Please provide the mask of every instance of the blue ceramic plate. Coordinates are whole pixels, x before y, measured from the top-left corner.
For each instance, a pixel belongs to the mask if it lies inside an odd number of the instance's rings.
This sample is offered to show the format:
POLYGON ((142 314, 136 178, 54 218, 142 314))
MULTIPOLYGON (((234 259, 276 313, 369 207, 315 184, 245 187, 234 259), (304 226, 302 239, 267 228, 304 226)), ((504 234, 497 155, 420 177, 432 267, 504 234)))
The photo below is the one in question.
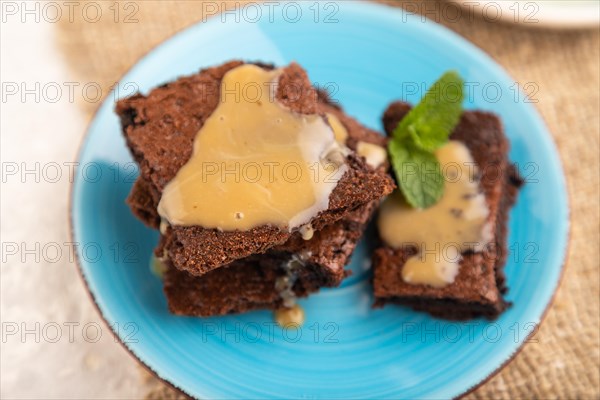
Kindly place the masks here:
POLYGON ((349 113, 373 128, 380 128, 380 117, 387 104, 394 99, 418 100, 426 87, 448 69, 457 69, 472 88, 466 107, 490 110, 502 116, 512 147, 510 155, 528 181, 511 213, 509 246, 512 251, 506 269, 510 291, 507 298, 515 304, 494 323, 478 320, 465 323, 450 323, 395 306, 374 310, 369 282, 368 255, 364 242, 357 248, 351 267, 354 274, 338 289, 324 290, 302 302, 308 318, 302 329, 283 330, 274 326, 271 313, 264 311, 218 318, 186 318, 169 315, 159 279, 150 272, 147 264, 158 236, 135 219, 124 202, 137 173, 121 135, 112 97, 102 105, 90 127, 79 157, 80 166, 72 194, 72 223, 82 274, 102 314, 130 351, 160 377, 193 396, 203 398, 446 398, 460 395, 477 385, 508 361, 536 328, 557 287, 567 244, 568 224, 567 196, 559 157, 541 118, 504 71, 482 52, 453 33, 433 23, 385 6, 353 2, 316 4, 303 2, 271 9, 252 7, 190 27, 149 53, 123 79, 115 96, 129 95, 134 87, 145 93, 160 84, 205 67, 236 58, 285 64, 295 60, 305 67, 314 83, 330 88, 349 113))

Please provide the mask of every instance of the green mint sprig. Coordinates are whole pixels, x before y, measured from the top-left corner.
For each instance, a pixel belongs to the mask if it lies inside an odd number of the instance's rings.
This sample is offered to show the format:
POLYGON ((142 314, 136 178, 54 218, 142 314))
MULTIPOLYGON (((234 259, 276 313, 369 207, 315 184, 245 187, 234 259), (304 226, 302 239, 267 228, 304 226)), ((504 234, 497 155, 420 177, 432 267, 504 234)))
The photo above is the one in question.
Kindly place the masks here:
POLYGON ((450 134, 458 123, 462 112, 463 91, 464 81, 455 71, 448 71, 430 87, 424 97, 399 123, 393 132, 392 137, 388 145, 391 163, 401 190, 407 202, 415 208, 426 208, 432 206, 441 198, 444 188, 444 181, 439 162, 434 152, 446 143, 450 134))

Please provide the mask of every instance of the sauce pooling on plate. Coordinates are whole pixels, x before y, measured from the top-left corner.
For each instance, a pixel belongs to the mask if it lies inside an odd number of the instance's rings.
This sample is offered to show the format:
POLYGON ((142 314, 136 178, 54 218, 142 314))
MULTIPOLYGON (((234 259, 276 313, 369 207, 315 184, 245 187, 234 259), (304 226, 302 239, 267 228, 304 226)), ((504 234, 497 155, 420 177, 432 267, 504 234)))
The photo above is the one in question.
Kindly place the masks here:
POLYGON ((403 266, 402 273, 403 280, 412 284, 424 284, 436 287, 443 287, 453 282, 458 272, 462 253, 469 250, 480 251, 488 244, 492 237, 488 220, 489 211, 484 194, 480 192, 477 167, 467 147, 459 141, 451 141, 436 151, 445 180, 444 191, 441 199, 434 205, 425 209, 411 208, 397 190, 385 200, 381 208, 378 222, 379 232, 384 242, 393 248, 412 247, 417 248, 417 254, 410 257, 403 266))
POLYGON ((262 225, 271 225, 290 230, 306 224, 321 211, 328 208, 330 195, 348 167, 345 163, 346 149, 335 140, 333 129, 320 114, 297 114, 275 100, 280 70, 267 71, 257 66, 246 64, 231 70, 223 76, 219 104, 196 135, 192 156, 164 189, 158 208, 159 215, 171 225, 196 225, 211 229, 244 231, 262 225))

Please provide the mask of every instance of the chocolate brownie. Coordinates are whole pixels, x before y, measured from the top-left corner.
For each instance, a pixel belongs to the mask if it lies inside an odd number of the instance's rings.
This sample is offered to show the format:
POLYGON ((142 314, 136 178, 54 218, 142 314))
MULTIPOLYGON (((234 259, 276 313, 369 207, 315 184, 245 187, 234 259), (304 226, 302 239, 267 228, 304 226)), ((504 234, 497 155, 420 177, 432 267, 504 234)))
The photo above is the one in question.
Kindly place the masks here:
MULTIPOLYGON (((194 75, 181 78, 152 90, 147 96, 140 94, 118 101, 116 111, 120 118, 127 144, 139 166, 141 178, 145 181, 146 195, 152 198, 154 204, 158 204, 162 191, 168 182, 173 179, 177 172, 190 158, 196 134, 219 103, 219 87, 224 74, 233 68, 242 65, 242 61, 233 61, 217 67, 205 69, 194 75)), ((219 267, 254 254, 260 254, 275 246, 286 242, 294 233, 274 226, 264 225, 245 231, 220 231, 199 226, 169 226, 162 237, 160 247, 168 256, 174 267, 195 275, 201 275, 219 267)), ((339 220, 349 213, 391 192, 394 186, 393 182, 384 171, 377 171, 367 166, 363 159, 351 152, 346 159, 348 170, 340 180, 330 196, 328 209, 321 212, 310 222, 314 229, 318 230, 339 220)), ((293 111, 306 114, 319 112, 319 102, 304 70, 293 62, 282 70, 276 95, 278 100, 293 111)), ((273 68, 262 64, 262 68, 273 68)))
MULTIPOLYGON (((295 270, 295 279, 291 287, 294 297, 303 297, 324 287, 337 287, 348 273, 344 270, 365 227, 380 202, 374 200, 315 233, 314 237, 308 241, 302 239, 299 233, 295 233, 283 244, 273 247, 263 254, 250 256, 209 272, 201 276, 195 276, 175 268, 167 257, 164 287, 170 310, 174 314, 194 316, 209 316, 243 312, 256 309, 276 309, 282 306, 284 301, 276 283, 287 275, 285 265, 293 259, 303 265, 295 270)), ((347 131, 346 145, 354 151, 360 141, 385 146, 387 138, 365 127, 344 113, 341 108, 333 103, 325 92, 318 91, 320 112, 336 115, 347 131)), ((156 211, 156 204, 149 193, 150 185, 141 176, 135 183, 127 201, 133 212, 137 217, 152 228, 159 229, 160 219, 156 211)), ((385 162, 378 170, 382 173, 388 168, 385 162)), ((163 254, 159 247, 157 255, 163 254)))
MULTIPOLYGON (((409 284, 403 280, 401 271, 406 260, 416 253, 416 249, 405 248, 395 249, 383 244, 374 252, 373 259, 374 276, 373 281, 376 306, 391 302, 409 306, 420 311, 425 311, 437 317, 458 320, 482 316, 493 320, 507 308, 508 304, 502 296, 506 291, 503 269, 507 253, 506 244, 508 212, 514 203, 519 187, 522 182, 516 170, 508 161, 507 156, 509 145, 503 133, 501 121, 494 114, 477 111, 466 111, 449 138, 466 144, 480 170, 480 188, 484 193, 487 205, 490 211, 488 223, 493 227, 494 239, 482 252, 471 251, 463 253, 458 274, 453 283, 438 289, 429 285, 409 284)), ((408 104, 401 102, 391 103, 383 117, 385 130, 388 136, 411 108, 408 104)))
POLYGON ((298 236, 293 236, 284 244, 276 247, 261 255, 253 255, 241 260, 237 260, 227 266, 213 270, 201 276, 194 276, 167 264, 167 269, 164 279, 164 288, 170 311, 175 314, 193 316, 210 316, 244 312, 257 309, 278 309, 284 305, 283 289, 277 287, 281 279, 290 279, 291 296, 304 297, 324 287, 337 287, 346 275, 344 269, 367 223, 377 206, 379 201, 374 201, 359 209, 349 213, 343 218, 317 232, 311 240, 307 241, 298 236), (296 263, 291 276, 287 275, 286 267, 291 262, 296 263))

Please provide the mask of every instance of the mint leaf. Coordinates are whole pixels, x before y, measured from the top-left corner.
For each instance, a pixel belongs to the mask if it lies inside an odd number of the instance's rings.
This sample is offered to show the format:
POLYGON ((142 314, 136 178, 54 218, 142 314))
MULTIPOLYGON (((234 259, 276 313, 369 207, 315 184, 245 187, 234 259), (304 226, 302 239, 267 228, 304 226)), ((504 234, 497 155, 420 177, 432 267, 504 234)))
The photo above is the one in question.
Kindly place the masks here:
POLYGON ((445 144, 450 134, 458 122, 462 113, 463 90, 464 80, 454 71, 448 71, 431 86, 424 97, 401 121, 393 133, 393 138, 404 139, 410 137, 416 146, 424 150, 433 151, 445 144))
POLYGON ((439 162, 434 152, 448 141, 449 136, 459 121, 462 111, 463 91, 464 81, 455 71, 449 71, 433 84, 424 97, 398 124, 388 145, 391 163, 401 190, 407 202, 412 206, 418 208, 426 208, 432 206, 442 197, 444 188, 444 181, 439 162))
POLYGON ((435 154, 411 145, 406 145, 397 140, 392 140, 389 145, 389 149, 391 157, 391 161, 398 183, 406 201, 412 206, 418 208, 426 208, 435 204, 441 198, 444 188, 444 181, 440 166, 435 154))

